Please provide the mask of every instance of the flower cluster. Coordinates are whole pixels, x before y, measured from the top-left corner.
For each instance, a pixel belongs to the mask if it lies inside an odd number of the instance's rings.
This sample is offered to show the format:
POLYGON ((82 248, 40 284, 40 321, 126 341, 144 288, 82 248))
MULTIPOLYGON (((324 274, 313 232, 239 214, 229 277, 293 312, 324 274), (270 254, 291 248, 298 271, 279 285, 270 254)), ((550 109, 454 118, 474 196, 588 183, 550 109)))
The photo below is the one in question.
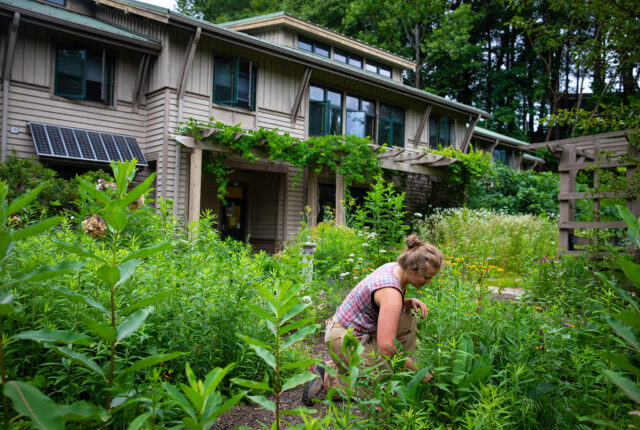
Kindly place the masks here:
POLYGON ((115 182, 107 182, 106 183, 104 179, 98 179, 98 183, 95 188, 99 191, 106 191, 108 188, 114 191, 118 190, 115 182))
POLYGON ((135 200, 127 206, 129 210, 135 211, 135 210, 139 209, 144 205, 145 199, 144 195, 142 195, 137 199, 135 200))
POLYGON ((82 223, 83 229, 87 235, 95 239, 97 239, 105 237, 107 232, 107 227, 105 221, 98 215, 93 215, 92 217, 85 219, 82 223))

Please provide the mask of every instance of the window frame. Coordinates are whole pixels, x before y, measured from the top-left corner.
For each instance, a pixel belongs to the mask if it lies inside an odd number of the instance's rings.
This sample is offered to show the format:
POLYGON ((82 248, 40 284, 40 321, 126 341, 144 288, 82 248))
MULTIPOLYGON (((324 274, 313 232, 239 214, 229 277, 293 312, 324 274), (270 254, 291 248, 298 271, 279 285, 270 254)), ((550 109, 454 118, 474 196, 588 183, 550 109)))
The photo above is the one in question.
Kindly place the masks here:
POLYGON ((393 78, 393 69, 390 67, 382 64, 374 60, 367 59, 366 64, 364 68, 367 71, 371 73, 375 73, 381 76, 391 79, 393 78), (382 73, 381 74, 381 70, 384 70, 388 72, 388 76, 382 73), (375 68, 375 70, 369 70, 367 66, 371 66, 371 68, 375 68))
POLYGON ((378 145, 386 143, 391 147, 397 147, 404 148, 405 144, 405 132, 406 114, 405 109, 386 103, 378 102, 378 125, 377 129, 378 141, 381 135, 380 130, 381 125, 385 122, 389 124, 389 142, 383 142, 377 141, 378 145), (401 139, 401 143, 394 142, 394 134, 396 127, 400 127, 401 139), (389 116, 387 117, 382 114, 382 107, 389 107, 389 116), (401 121, 394 117, 398 114, 401 114, 402 120, 401 121))
POLYGON ((296 44, 297 48, 303 50, 307 52, 311 52, 317 55, 327 58, 332 58, 332 45, 321 42, 303 35, 298 34, 297 42, 296 44), (300 46, 301 41, 306 44, 311 45, 311 51, 301 47, 300 46), (318 48, 323 49, 327 51, 327 56, 317 52, 318 48))
POLYGON ((429 148, 437 149, 440 146, 444 147, 455 146, 455 121, 446 115, 432 115, 429 119, 429 128, 428 132, 429 138, 429 148), (445 139, 444 144, 439 141, 442 134, 441 126, 444 123, 446 129, 444 133, 445 139), (432 127, 435 122, 436 125, 435 130, 435 134, 433 133, 434 127, 432 127))
POLYGON ((256 111, 256 105, 257 68, 252 60, 245 60, 237 56, 214 55, 213 60, 212 92, 211 102, 215 104, 218 104, 251 111, 256 111), (231 96, 229 99, 217 98, 216 93, 216 72, 220 66, 216 66, 216 63, 225 63, 231 65, 230 88, 231 96), (248 68, 248 99, 244 105, 245 100, 239 100, 238 95, 240 76, 243 67, 248 68))
POLYGON ((343 50, 338 48, 333 48, 333 59, 343 64, 346 64, 358 68, 363 69, 364 65, 364 57, 343 50), (336 53, 337 54, 345 57, 345 61, 342 61, 335 58, 336 53), (351 60, 360 61, 360 66, 351 64, 351 60))
MULTIPOLYGON (((53 95, 59 97, 67 98, 108 105, 114 105, 114 101, 116 58, 112 55, 105 48, 91 49, 74 45, 56 44, 55 51, 53 73, 53 95), (62 72, 60 58, 60 51, 69 51, 81 53, 81 73, 79 78, 81 89, 79 93, 70 93, 60 89, 62 72), (88 70, 90 58, 101 58, 100 63, 101 74, 99 83, 101 87, 100 90, 100 98, 87 98, 87 92, 88 70)), ((89 82, 97 82, 93 80, 89 82)))
POLYGON ((339 135, 343 133, 343 114, 345 106, 345 97, 344 92, 331 88, 316 84, 310 84, 309 89, 309 114, 308 135, 313 137, 332 135, 330 132, 331 126, 332 113, 339 111, 339 131, 334 135, 339 135), (322 119, 322 132, 319 134, 312 134, 311 130, 312 124, 311 114, 312 104, 316 104, 318 106, 322 105, 323 118, 322 119), (311 89, 312 87, 323 90, 323 100, 311 99, 311 89), (329 98, 329 92, 340 94, 340 106, 334 105, 331 102, 329 98))
POLYGON ((358 136, 361 137, 369 137, 372 141, 376 142, 377 130, 377 102, 374 100, 348 93, 346 93, 345 96, 344 108, 345 110, 345 134, 356 134, 352 133, 348 133, 348 128, 347 117, 350 112, 364 113, 365 118, 365 122, 364 126, 366 135, 367 131, 367 120, 372 119, 372 136, 358 136), (347 101, 350 97, 358 100, 358 109, 352 109, 347 106, 347 101), (366 111, 362 108, 363 101, 368 102, 373 104, 374 109, 374 113, 372 114, 366 111))

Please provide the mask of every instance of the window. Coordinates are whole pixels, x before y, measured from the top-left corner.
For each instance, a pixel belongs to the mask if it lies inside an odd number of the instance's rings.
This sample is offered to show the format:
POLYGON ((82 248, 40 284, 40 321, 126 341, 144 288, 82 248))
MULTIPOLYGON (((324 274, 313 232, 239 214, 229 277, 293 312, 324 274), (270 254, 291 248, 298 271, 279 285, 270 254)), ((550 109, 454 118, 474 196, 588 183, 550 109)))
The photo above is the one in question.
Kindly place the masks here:
POLYGON ((493 158, 494 162, 499 162, 507 166, 509 166, 510 162, 510 156, 509 152, 505 149, 495 149, 493 152, 493 158))
POLYGON ((337 135, 342 134, 342 93, 317 86, 311 85, 310 90, 309 127, 309 135, 314 136, 337 135))
POLYGON ((104 50, 96 50, 74 49, 63 47, 56 47, 54 94, 58 96, 88 100, 111 104, 113 100, 113 87, 114 59, 104 50))
POLYGON ((431 116, 429 119, 429 144, 432 148, 452 146, 455 142, 455 131, 454 124, 445 116, 431 116))
POLYGON ((46 1, 53 4, 65 7, 66 5, 66 0, 44 0, 46 1))
POLYGON ((334 60, 351 65, 358 68, 363 68, 363 61, 362 57, 336 49, 334 49, 334 60))
POLYGON ((376 106, 374 101, 349 95, 346 95, 346 129, 345 134, 352 134, 361 137, 369 137, 373 140, 375 140, 375 124, 376 106))
POLYGON ((390 78, 392 77, 392 73, 391 68, 388 67, 371 60, 367 60, 366 69, 367 71, 378 74, 385 77, 390 78))
POLYGON ((390 146, 404 147, 404 109, 389 105, 380 103, 379 108, 378 133, 378 144, 382 145, 382 144, 386 143, 390 146))
POLYGON ((307 51, 329 58, 330 54, 330 46, 325 44, 303 36, 298 36, 298 48, 307 51))
POLYGON ((246 61, 242 60, 237 57, 214 57, 213 102, 251 110, 255 110, 256 70, 251 61, 246 61))

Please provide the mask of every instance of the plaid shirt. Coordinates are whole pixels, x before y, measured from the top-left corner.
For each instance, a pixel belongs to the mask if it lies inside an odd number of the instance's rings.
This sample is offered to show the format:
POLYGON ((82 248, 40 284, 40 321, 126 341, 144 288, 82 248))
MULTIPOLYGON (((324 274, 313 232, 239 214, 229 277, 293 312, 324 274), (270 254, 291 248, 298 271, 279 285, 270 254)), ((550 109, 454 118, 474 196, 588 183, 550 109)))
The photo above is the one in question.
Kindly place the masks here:
POLYGON ((377 325, 379 310, 373 299, 373 295, 376 290, 383 288, 391 287, 395 288, 401 292, 404 304, 404 295, 399 280, 393 272, 397 264, 392 262, 383 265, 370 274, 364 279, 350 292, 346 298, 338 308, 335 316, 336 320, 346 328, 353 328, 354 334, 358 336, 375 333, 377 330, 377 325))

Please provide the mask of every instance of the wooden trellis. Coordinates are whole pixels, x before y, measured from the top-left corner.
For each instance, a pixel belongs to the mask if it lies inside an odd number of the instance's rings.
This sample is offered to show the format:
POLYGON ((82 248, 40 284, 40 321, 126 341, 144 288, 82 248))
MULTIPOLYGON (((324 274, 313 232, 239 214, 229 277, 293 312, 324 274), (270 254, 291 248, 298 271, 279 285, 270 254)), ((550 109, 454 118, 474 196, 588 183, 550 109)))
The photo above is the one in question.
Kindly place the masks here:
MULTIPOLYGON (((613 192, 598 192, 601 177, 599 169, 615 169, 619 167, 626 167, 626 180, 631 181, 640 163, 640 157, 637 148, 629 143, 631 130, 621 131, 541 143, 530 145, 527 149, 547 148, 560 158, 559 171, 560 176, 559 201, 559 253, 577 253, 582 251, 574 249, 574 245, 580 244, 580 238, 574 236, 574 229, 591 229, 626 228, 625 222, 600 221, 600 200, 607 198, 620 198, 625 200, 626 206, 636 217, 640 216, 640 196, 627 194, 623 195, 613 192), (593 188, 596 192, 576 192, 576 175, 591 166, 595 167, 593 188), (576 200, 592 200, 594 217, 592 221, 579 222, 575 221, 576 200), (624 158, 623 153, 629 156, 624 158)), ((596 233, 593 244, 597 247, 598 236, 596 233)))

